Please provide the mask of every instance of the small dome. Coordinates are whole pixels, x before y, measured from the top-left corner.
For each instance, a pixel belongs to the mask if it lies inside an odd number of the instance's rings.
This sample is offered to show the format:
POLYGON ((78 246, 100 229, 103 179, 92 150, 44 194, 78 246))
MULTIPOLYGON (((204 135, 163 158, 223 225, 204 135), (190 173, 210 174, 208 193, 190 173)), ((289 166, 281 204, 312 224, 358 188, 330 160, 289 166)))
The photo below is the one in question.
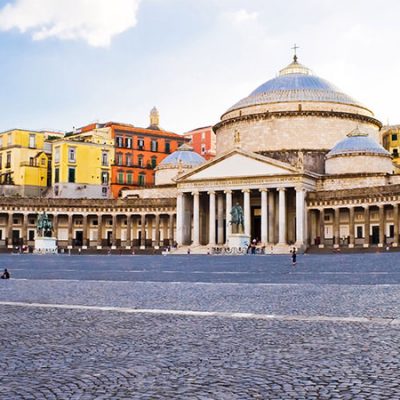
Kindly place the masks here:
POLYGON ((373 139, 368 136, 368 134, 361 132, 358 127, 346 136, 347 137, 336 144, 331 151, 327 154, 327 158, 335 157, 343 155, 360 154, 366 154, 379 155, 384 156, 391 157, 389 152, 385 149, 377 142, 373 139))
POLYGON ((294 61, 280 71, 279 76, 266 82, 253 91, 249 96, 241 100, 229 109, 228 112, 246 107, 272 103, 283 102, 305 101, 338 103, 363 107, 360 103, 340 90, 335 86, 326 80, 314 75, 310 69, 297 62, 297 56, 294 61))
POLYGON ((206 161, 202 156, 195 152, 194 152, 192 148, 186 144, 184 144, 179 147, 177 151, 174 152, 168 156, 159 164, 158 168, 193 168, 198 166, 206 162, 206 161))

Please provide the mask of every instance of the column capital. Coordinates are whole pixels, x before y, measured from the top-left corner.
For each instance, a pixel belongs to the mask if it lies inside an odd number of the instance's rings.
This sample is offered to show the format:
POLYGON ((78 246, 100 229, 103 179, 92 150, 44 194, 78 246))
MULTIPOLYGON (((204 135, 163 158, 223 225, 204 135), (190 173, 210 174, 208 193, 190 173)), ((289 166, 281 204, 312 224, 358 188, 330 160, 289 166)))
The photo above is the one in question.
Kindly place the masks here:
POLYGON ((279 187, 275 189, 279 192, 284 192, 288 189, 285 187, 279 187))
POLYGON ((244 193, 250 193, 250 189, 242 189, 241 192, 244 193))
POLYGON ((225 192, 223 193, 228 194, 232 194, 232 190, 230 189, 228 189, 223 191, 225 192))
POLYGON ((268 192, 269 191, 268 188, 260 188, 259 191, 262 192, 268 192))
POLYGON ((307 190, 304 186, 300 185, 296 185, 294 188, 296 192, 307 192, 307 190))
POLYGON ((369 207, 371 206, 367 205, 363 205, 362 208, 363 206, 364 210, 369 210, 369 207))
POLYGON ((198 190, 194 190, 194 191, 190 193, 194 196, 199 196, 200 194, 200 192, 198 190))
POLYGON ((215 190, 211 190, 206 193, 209 195, 215 195, 216 193, 216 191, 215 190))

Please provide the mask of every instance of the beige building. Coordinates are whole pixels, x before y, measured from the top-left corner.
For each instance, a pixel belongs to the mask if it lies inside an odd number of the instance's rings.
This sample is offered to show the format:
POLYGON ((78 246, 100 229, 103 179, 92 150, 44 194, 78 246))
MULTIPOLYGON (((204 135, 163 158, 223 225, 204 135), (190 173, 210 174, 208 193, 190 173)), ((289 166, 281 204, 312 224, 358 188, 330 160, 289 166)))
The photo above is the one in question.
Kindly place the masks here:
POLYGON ((125 191, 121 200, 78 200, 53 199, 34 203, 27 199, 1 199, 0 222, 0 245, 11 246, 16 242, 32 243, 36 213, 47 210, 55 224, 54 234, 60 247, 79 247, 97 250, 106 248, 125 249, 155 249, 176 243, 180 252, 202 252, 229 247, 229 239, 234 235, 230 212, 233 205, 240 204, 244 213, 244 235, 250 240, 254 238, 266 252, 286 253, 294 246, 303 250, 311 246, 339 248, 398 246, 399 234, 400 175, 396 174, 391 155, 379 142, 381 125, 369 109, 299 63, 296 56, 292 63, 280 71, 278 76, 268 81, 226 111, 214 128, 216 136, 216 157, 208 162, 189 147, 184 146, 164 159, 156 168, 156 187, 125 191))

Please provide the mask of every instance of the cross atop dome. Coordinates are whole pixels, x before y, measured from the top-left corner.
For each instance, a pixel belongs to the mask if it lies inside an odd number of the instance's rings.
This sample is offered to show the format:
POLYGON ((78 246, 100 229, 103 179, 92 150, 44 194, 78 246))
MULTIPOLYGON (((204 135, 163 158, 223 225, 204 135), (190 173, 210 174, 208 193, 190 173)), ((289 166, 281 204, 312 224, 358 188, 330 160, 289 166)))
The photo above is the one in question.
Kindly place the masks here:
POLYGON ((294 50, 294 58, 293 56, 294 63, 297 63, 297 49, 301 48, 299 47, 295 42, 294 47, 292 47, 292 50, 294 50))

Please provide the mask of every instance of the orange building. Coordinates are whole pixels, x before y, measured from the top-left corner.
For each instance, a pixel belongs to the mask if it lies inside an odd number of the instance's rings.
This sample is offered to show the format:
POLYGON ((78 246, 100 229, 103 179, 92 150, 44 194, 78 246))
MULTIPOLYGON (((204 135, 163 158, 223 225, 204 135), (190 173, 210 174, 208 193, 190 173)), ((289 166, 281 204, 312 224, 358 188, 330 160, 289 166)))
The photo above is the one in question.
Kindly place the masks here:
POLYGON ((114 140, 115 153, 114 156, 114 163, 111 167, 111 190, 114 198, 120 197, 122 190, 154 185, 154 168, 169 154, 177 150, 179 146, 188 140, 184 136, 163 130, 159 126, 159 114, 156 108, 152 108, 150 115, 150 126, 147 128, 139 128, 132 125, 110 122, 104 125, 111 128, 111 135, 114 140))
POLYGON ((206 160, 210 160, 215 156, 216 152, 216 137, 211 125, 206 127, 198 128, 188 132, 184 134, 185 138, 189 139, 192 147, 195 152, 203 156, 206 160))

